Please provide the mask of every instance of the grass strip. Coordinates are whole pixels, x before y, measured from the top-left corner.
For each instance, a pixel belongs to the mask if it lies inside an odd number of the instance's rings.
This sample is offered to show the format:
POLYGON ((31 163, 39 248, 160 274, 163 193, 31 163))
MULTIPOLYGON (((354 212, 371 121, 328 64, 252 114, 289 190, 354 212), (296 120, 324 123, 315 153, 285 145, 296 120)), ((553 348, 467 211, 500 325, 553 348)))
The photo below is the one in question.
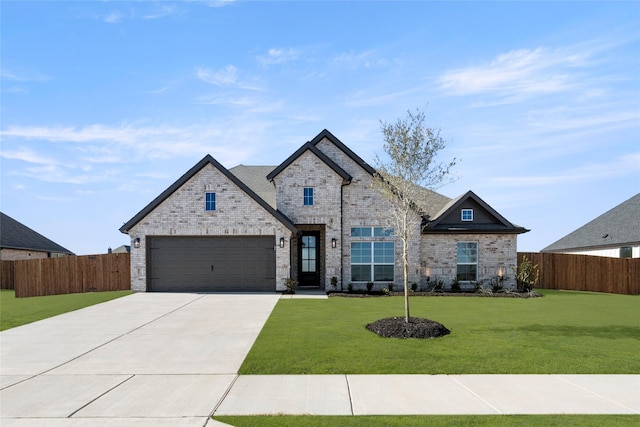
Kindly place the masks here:
POLYGON ((213 419, 236 427, 295 427, 299 426, 312 427, 402 427, 421 426, 441 427, 476 426, 542 427, 556 426, 569 427, 599 427, 604 426, 613 427, 636 426, 640 420, 640 416, 636 415, 483 415, 481 416, 214 416, 213 419))
POLYGON ((0 290, 0 330, 4 330, 82 308, 114 299, 131 294, 131 291, 94 292, 22 298, 16 298, 14 290, 0 290))

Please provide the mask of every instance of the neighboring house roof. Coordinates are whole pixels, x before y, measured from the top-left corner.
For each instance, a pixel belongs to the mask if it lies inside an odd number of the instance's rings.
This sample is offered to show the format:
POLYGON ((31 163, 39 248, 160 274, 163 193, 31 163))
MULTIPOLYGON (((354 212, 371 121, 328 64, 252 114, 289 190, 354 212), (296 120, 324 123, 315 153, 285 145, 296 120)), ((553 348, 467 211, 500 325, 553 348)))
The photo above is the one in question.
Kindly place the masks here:
POLYGON ((266 179, 266 176, 278 166, 256 166, 238 165, 228 170, 235 175, 238 179, 244 183, 259 196, 275 209, 276 207, 276 191, 273 183, 266 179))
POLYGON ((433 217, 425 216, 425 222, 423 228, 423 232, 428 233, 441 233, 446 232, 469 233, 467 232, 478 233, 507 233, 520 234, 530 231, 522 227, 511 223, 472 191, 468 192, 456 198, 452 199, 441 208, 433 217), (464 208, 478 209, 477 218, 469 222, 460 221, 459 210, 464 208))
POLYGON ((308 151, 312 152, 315 155, 337 174, 342 177, 345 182, 350 182, 352 178, 351 176, 312 143, 311 142, 307 142, 276 168, 272 172, 267 175, 267 179, 271 181, 304 153, 308 151))
POLYGON ((73 255, 73 253, 67 249, 47 238, 5 214, 0 212, 0 248, 38 251, 52 253, 63 253, 73 255))
POLYGON ((278 211, 258 195, 237 177, 218 162, 210 155, 206 156, 151 202, 130 220, 121 227, 120 231, 126 234, 133 227, 176 191, 206 166, 210 164, 217 169, 255 201, 293 232, 297 232, 296 227, 285 215, 278 211))
POLYGON ((551 252, 597 248, 616 247, 640 244, 640 192, 634 196, 560 239, 545 248, 540 252, 551 252))
POLYGON ((111 253, 130 253, 131 251, 131 249, 130 245, 122 245, 112 250, 111 253))

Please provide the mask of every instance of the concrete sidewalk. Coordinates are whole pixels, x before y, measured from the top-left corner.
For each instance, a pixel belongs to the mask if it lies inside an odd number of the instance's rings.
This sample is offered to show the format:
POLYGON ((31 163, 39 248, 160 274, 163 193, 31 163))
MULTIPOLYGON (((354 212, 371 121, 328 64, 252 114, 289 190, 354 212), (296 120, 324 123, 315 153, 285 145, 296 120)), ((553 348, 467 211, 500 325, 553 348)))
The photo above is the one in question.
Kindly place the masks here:
MULTIPOLYGON (((640 414, 640 375, 366 375, 238 376, 237 371, 280 296, 276 294, 147 294, 136 294, 5 331, 0 333, 0 422, 1 426, 93 426, 172 426, 197 427, 217 425, 210 415, 289 414, 345 415, 456 414, 640 414)), ((327 298, 310 292, 297 298, 327 298)))
POLYGON ((513 414, 640 414, 640 375, 310 375, 288 376, 273 375, 269 376, 239 376, 214 415, 290 414, 295 415, 311 414, 318 415, 480 415, 513 414))

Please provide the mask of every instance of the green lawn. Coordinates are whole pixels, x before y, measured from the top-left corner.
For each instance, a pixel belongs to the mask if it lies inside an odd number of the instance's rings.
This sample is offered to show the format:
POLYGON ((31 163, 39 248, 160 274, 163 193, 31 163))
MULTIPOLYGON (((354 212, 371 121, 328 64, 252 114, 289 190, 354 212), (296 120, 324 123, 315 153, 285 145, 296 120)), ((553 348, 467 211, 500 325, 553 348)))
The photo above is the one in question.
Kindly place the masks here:
POLYGON ((0 290, 0 330, 4 330, 60 314, 131 294, 131 291, 97 292, 90 293, 58 295, 37 297, 21 298, 15 298, 15 292, 12 290, 0 290))
POLYGON ((539 374, 567 373, 594 374, 640 373, 640 297, 636 296, 543 290, 544 298, 529 299, 446 297, 411 297, 412 316, 424 317, 441 322, 451 330, 451 334, 441 338, 425 340, 381 338, 365 329, 366 324, 385 317, 402 316, 403 310, 403 297, 360 298, 330 298, 326 300, 308 300, 302 299, 280 300, 240 369, 241 374, 539 374))
POLYGON ((394 427, 429 426, 438 427, 481 426, 500 427, 504 426, 517 427, 555 426, 562 427, 596 427, 605 426, 610 427, 638 425, 640 416, 635 415, 496 415, 486 415, 482 416, 340 416, 214 416, 213 419, 238 427, 291 427, 300 426, 311 427, 315 426, 326 427, 394 427))

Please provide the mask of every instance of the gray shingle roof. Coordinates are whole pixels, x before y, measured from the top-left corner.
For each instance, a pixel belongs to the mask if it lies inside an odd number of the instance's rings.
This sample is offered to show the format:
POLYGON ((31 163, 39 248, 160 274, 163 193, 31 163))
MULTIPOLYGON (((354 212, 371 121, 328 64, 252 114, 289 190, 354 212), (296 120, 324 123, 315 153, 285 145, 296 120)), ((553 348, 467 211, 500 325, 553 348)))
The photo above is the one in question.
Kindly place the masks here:
POLYGON ((550 252, 583 249, 626 246, 640 244, 640 192, 634 196, 548 246, 544 248, 541 252, 550 252))
POLYGON ((266 178, 268 174, 274 170, 277 166, 255 166, 239 165, 229 169, 229 171, 245 184, 259 196, 275 209, 276 207, 276 193, 274 184, 266 178))
POLYGON ((72 252, 5 214, 0 212, 0 248, 28 250, 57 253, 63 253, 73 255, 72 252))

